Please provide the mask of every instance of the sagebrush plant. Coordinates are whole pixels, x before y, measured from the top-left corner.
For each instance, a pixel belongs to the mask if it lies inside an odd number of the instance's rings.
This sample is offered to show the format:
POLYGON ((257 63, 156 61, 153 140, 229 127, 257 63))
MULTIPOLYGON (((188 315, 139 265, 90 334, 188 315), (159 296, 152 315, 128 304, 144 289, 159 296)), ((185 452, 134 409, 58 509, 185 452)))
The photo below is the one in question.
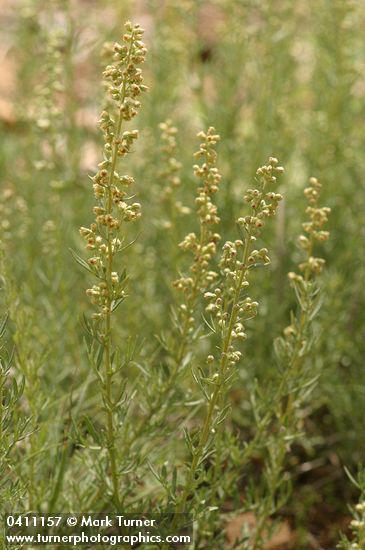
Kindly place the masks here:
POLYGON ((89 228, 81 227, 80 232, 87 242, 86 249, 93 251, 93 256, 88 259, 87 266, 97 279, 97 284, 86 291, 93 304, 97 306, 97 312, 92 315, 94 323, 88 327, 94 340, 91 345, 96 347, 93 365, 101 388, 103 407, 106 417, 105 435, 102 441, 104 448, 109 453, 110 469, 113 486, 113 499, 115 506, 120 506, 120 473, 116 455, 116 447, 118 446, 120 409, 124 399, 123 390, 124 385, 122 365, 118 364, 119 358, 112 346, 113 313, 126 297, 125 289, 127 281, 126 270, 120 270, 117 262, 120 255, 128 246, 125 241, 124 224, 140 219, 140 203, 134 202, 128 197, 130 188, 134 182, 131 176, 117 173, 118 160, 131 152, 135 140, 138 136, 138 130, 125 130, 122 123, 132 120, 137 114, 140 106, 139 95, 147 89, 144 84, 140 65, 145 61, 146 49, 141 39, 144 32, 140 25, 127 22, 122 44, 114 43, 112 63, 107 66, 103 74, 107 85, 108 93, 115 107, 114 111, 105 109, 100 116, 100 126, 104 136, 104 159, 99 165, 99 170, 93 178, 93 189, 97 204, 94 208, 95 220, 89 228), (104 371, 100 370, 100 363, 104 363, 104 371))
POLYGON ((324 229, 331 208, 319 206, 321 183, 313 176, 304 191, 308 204, 306 211, 308 218, 302 225, 304 232, 298 239, 298 246, 303 250, 304 258, 298 265, 299 273, 289 272, 288 276, 297 300, 297 312, 291 313, 291 324, 284 329, 284 336, 275 340, 275 349, 279 375, 271 395, 272 405, 267 413, 271 418, 266 420, 271 433, 265 433, 265 459, 260 486, 253 507, 257 519, 252 536, 248 539, 247 548, 261 548, 270 535, 269 520, 288 500, 290 478, 284 476, 286 459, 288 454, 304 428, 305 415, 304 408, 320 375, 315 359, 316 341, 318 337, 314 321, 321 305, 321 299, 318 282, 318 277, 322 272, 325 262, 323 258, 316 256, 316 245, 328 240, 329 232, 324 229))
MULTIPOLYGON (((353 519, 340 543, 346 548, 362 546, 362 476, 354 476, 364 456, 363 419, 364 294, 365 254, 363 225, 364 75, 363 45, 364 3, 347 0, 292 2, 209 0, 87 3, 76 0, 13 0, 2 8, 2 79, 0 85, 0 239, 2 243, 0 318, 8 317, 2 341, 0 510, 73 511, 171 512, 188 511, 194 515, 194 548, 266 548, 280 535, 289 549, 313 547, 335 549, 340 531, 353 519), (262 231, 253 212, 241 212, 243 189, 255 178, 256 168, 274 151, 285 167, 285 176, 263 193, 283 194, 275 221, 262 231), (140 92, 144 90, 139 67, 145 54, 140 27, 128 24, 122 44, 112 45, 125 20, 140 17, 150 53, 142 75, 150 87, 139 110, 140 92), (307 199, 310 209, 297 248, 296 237, 307 199), (192 172, 195 136, 202 128, 199 156, 192 172), (257 240, 250 243, 246 268, 241 269, 250 230, 257 240), (357 492, 344 473, 344 463, 361 493, 356 510, 357 492), (90 254, 87 259, 77 229, 82 224, 88 226, 81 230, 90 254), (312 172, 319 180, 312 179, 303 198, 303 183, 312 172), (70 248, 84 269, 78 269, 69 253, 70 248), (103 89, 99 75, 107 58, 103 89), (92 304, 84 298, 86 287, 92 304), (100 155, 101 136, 106 140, 100 155)), ((256 178, 275 176, 274 157, 256 178)), ((254 189, 248 193, 249 208, 256 206, 254 189)))
MULTIPOLYGON (((195 372, 194 377, 202 392, 206 403, 206 414, 201 428, 193 436, 186 432, 186 438, 191 459, 181 493, 177 498, 176 513, 186 512, 188 502, 188 509, 194 509, 200 500, 189 498, 195 491, 198 484, 203 482, 205 474, 204 465, 214 446, 214 434, 227 415, 229 409, 224 403, 224 397, 241 356, 236 342, 246 338, 244 323, 256 316, 258 303, 250 298, 246 293, 252 268, 257 265, 270 263, 267 248, 255 249, 254 245, 258 235, 265 224, 265 219, 274 215, 282 195, 266 188, 276 182, 276 175, 283 173, 283 168, 279 166, 277 159, 272 157, 269 164, 258 169, 257 174, 258 188, 248 190, 244 198, 251 208, 250 214, 237 220, 240 238, 233 242, 228 241, 224 244, 219 264, 221 281, 212 292, 206 292, 205 297, 209 302, 206 311, 211 315, 212 331, 219 334, 220 343, 217 355, 208 354, 207 361, 210 370, 206 373, 201 369, 195 372)), ((216 280, 216 276, 209 278, 216 280)))

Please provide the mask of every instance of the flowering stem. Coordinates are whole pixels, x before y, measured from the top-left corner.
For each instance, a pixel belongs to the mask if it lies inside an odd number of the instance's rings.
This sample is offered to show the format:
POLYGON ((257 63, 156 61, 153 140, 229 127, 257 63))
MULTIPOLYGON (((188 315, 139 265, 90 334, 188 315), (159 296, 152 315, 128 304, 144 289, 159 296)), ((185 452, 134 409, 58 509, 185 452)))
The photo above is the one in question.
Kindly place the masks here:
POLYGON ((87 249, 96 250, 96 255, 87 261, 99 282, 86 292, 92 302, 99 307, 99 312, 92 315, 97 327, 95 334, 102 346, 104 366, 104 380, 100 377, 102 385, 102 393, 106 417, 105 447, 108 453, 113 489, 113 500, 116 507, 120 506, 118 457, 116 443, 118 435, 117 418, 119 404, 114 395, 113 388, 113 380, 119 365, 113 366, 112 312, 125 298, 124 287, 126 283, 125 275, 115 271, 115 256, 123 250, 123 237, 121 229, 123 222, 136 221, 140 216, 140 203, 128 204, 128 194, 124 188, 130 186, 134 181, 132 177, 126 175, 122 176, 116 172, 118 157, 123 157, 131 151, 132 144, 138 136, 138 130, 122 132, 123 120, 130 120, 137 115, 140 103, 136 98, 147 88, 142 85, 143 79, 139 65, 144 62, 146 49, 141 39, 144 31, 138 24, 133 25, 128 21, 125 26, 126 32, 123 36, 123 44, 116 43, 113 48, 113 63, 107 66, 103 74, 108 85, 108 91, 116 106, 117 115, 115 120, 105 109, 101 115, 100 126, 104 133, 105 144, 103 162, 99 164, 100 169, 92 180, 97 206, 93 207, 96 215, 95 222, 89 228, 81 227, 80 232, 87 242, 87 249))
POLYGON ((249 233, 246 240, 243 255, 243 268, 235 291, 235 295, 233 300, 228 329, 223 344, 220 362, 219 375, 213 394, 210 399, 203 427, 197 448, 194 453, 187 482, 177 509, 177 513, 184 513, 186 501, 193 489, 196 470, 199 464, 209 437, 214 411, 217 404, 218 400, 224 380, 228 363, 228 350, 231 344, 233 328, 237 318, 237 306, 242 287, 243 280, 244 280, 248 270, 247 264, 250 251, 251 234, 249 233))
MULTIPOLYGON (((105 371, 106 375, 105 386, 106 386, 107 412, 108 449, 109 453, 113 484, 115 505, 119 506, 120 502, 119 495, 119 478, 117 466, 115 443, 116 437, 114 422, 114 409, 112 391, 113 368, 111 360, 111 324, 113 285, 112 280, 113 266, 112 229, 107 225, 107 271, 106 276, 108 289, 105 322, 105 371)), ((123 118, 121 109, 124 103, 126 95, 126 85, 127 81, 124 77, 121 92, 121 96, 113 147, 112 158, 107 191, 107 205, 106 214, 111 216, 113 211, 112 188, 114 181, 114 175, 117 164, 118 154, 118 148, 122 127, 123 118)), ((131 41, 128 51, 126 65, 129 65, 133 42, 131 41)))
MULTIPOLYGON (((244 241, 238 240, 233 243, 228 241, 224 246, 220 266, 224 281, 221 288, 215 289, 214 293, 206 292, 205 297, 212 301, 206 309, 217 317, 219 327, 221 327, 221 342, 219 364, 217 371, 209 382, 215 386, 211 396, 204 390, 208 405, 202 429, 196 447, 192 449, 192 459, 186 482, 180 498, 177 503, 174 521, 176 525, 177 514, 185 512, 187 500, 194 491, 196 480, 196 472, 204 457, 210 433, 214 433, 215 414, 223 388, 227 383, 227 373, 231 367, 237 363, 242 354, 233 347, 233 339, 246 337, 241 321, 249 319, 256 315, 257 303, 248 298, 242 298, 242 290, 249 285, 247 278, 250 267, 259 261, 265 265, 270 262, 267 253, 267 249, 252 250, 252 246, 261 227, 264 225, 264 218, 275 214, 281 195, 272 192, 264 194, 265 184, 276 182, 275 173, 282 173, 283 168, 277 166, 278 162, 276 158, 270 158, 270 165, 260 168, 257 172, 260 189, 248 190, 245 200, 251 204, 251 216, 247 216, 238 220, 238 225, 244 227, 245 232, 244 241), (242 260, 237 262, 237 250, 240 246, 242 250, 242 260)), ((214 356, 208 355, 208 363, 214 363, 214 356)))

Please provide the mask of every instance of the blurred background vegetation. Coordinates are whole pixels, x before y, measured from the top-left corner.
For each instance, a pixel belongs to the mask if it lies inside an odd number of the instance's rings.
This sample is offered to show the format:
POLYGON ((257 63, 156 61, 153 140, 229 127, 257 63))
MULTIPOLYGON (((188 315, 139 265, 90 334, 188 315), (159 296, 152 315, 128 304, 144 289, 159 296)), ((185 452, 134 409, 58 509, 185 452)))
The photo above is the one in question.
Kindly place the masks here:
MULTIPOLYGON (((89 504, 93 477, 78 454, 67 478, 68 490, 60 497, 58 483, 71 453, 64 442, 73 428, 74 419, 93 414, 98 398, 85 349, 82 315, 90 310, 85 294, 89 276, 72 259, 70 248, 83 253, 78 227, 92 221, 92 195, 90 178, 101 159, 101 138, 96 124, 102 105, 103 44, 118 39, 124 20, 138 21, 146 30, 145 39, 149 52, 144 75, 148 90, 137 122, 141 135, 124 171, 134 176, 144 215, 138 227, 131 230, 131 238, 139 237, 128 252, 129 294, 118 327, 118 339, 136 347, 136 358, 128 373, 132 392, 142 369, 157 377, 165 356, 161 342, 171 327, 170 309, 177 299, 171 283, 185 267, 186 260, 177 245, 195 225, 193 159, 196 132, 212 124, 220 135, 219 164, 223 177, 218 200, 223 238, 234 239, 234 219, 241 213, 243 191, 250 186, 257 168, 272 154, 287 168, 279 190, 286 198, 266 238, 272 256, 271 275, 258 273, 253 290, 260 303, 259 315, 249 329, 244 361, 232 392, 233 412, 230 424, 243 441, 253 435, 252 388, 271 379, 276 368, 272 341, 282 333, 295 302, 286 277, 300 258, 295 239, 300 232, 306 203, 302 192, 310 175, 323 183, 322 203, 331 207, 330 240, 325 249, 327 267, 321 281, 323 303, 317 324, 318 342, 311 361, 318 374, 318 384, 302 412, 303 433, 287 458, 286 469, 292 481, 291 496, 279 515, 285 538, 275 548, 335 548, 339 530, 346 530, 349 520, 348 504, 357 500, 357 492, 345 474, 344 466, 354 473, 364 457, 365 257, 365 194, 364 171, 365 60, 364 51, 365 3, 354 0, 309 0, 305 2, 258 0, 150 0, 129 1, 1 0, 0 163, 0 236, 2 243, 2 310, 10 314, 8 346, 16 348, 16 372, 25 377, 25 408, 37 437, 30 438, 32 465, 23 474, 25 484, 34 484, 34 497, 41 509, 89 504), (170 213, 159 124, 169 118, 177 129, 175 158, 180 162, 180 184, 173 199, 192 209, 171 225, 167 223, 170 213), (62 469, 52 470, 52 463, 62 456, 62 469), (74 487, 77 474, 84 482, 83 490, 74 487)), ((237 474, 227 510, 241 500, 241 489, 248 480, 237 474)), ((143 468, 138 458, 142 451, 138 446, 131 460, 137 462, 130 477, 142 486, 143 468)), ((145 397, 138 393, 136 410, 145 397)), ((202 354, 208 345, 202 340, 202 354)), ((260 455, 255 468, 260 471, 260 455)))

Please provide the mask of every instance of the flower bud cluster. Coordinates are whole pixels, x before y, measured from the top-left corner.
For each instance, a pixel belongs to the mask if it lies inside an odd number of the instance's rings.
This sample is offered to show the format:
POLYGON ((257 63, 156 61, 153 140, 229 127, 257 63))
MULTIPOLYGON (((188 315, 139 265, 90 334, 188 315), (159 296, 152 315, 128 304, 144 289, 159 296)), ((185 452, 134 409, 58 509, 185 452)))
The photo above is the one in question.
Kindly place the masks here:
POLYGON ((198 207, 198 215, 200 219, 200 223, 210 225, 219 223, 220 219, 217 214, 217 207, 212 202, 211 198, 218 190, 219 184, 221 180, 221 175, 216 167, 217 153, 214 146, 220 141, 220 136, 216 134, 214 128, 210 127, 206 133, 200 132, 197 136, 203 140, 200 146, 199 151, 195 153, 194 157, 203 159, 202 165, 194 165, 194 172, 196 176, 202 180, 202 186, 198 188, 198 195, 195 200, 198 207))
POLYGON ((194 172, 197 177, 202 180, 202 185, 198 187, 196 200, 197 210, 200 223, 200 238, 194 233, 189 233, 179 245, 182 250, 191 252, 194 257, 194 261, 190 268, 191 276, 182 277, 173 283, 176 289, 185 291, 188 301, 190 295, 204 289, 216 278, 217 274, 209 269, 210 261, 216 253, 217 245, 220 239, 220 235, 214 231, 213 226, 219 223, 220 219, 217 214, 217 207, 212 201, 212 195, 217 192, 221 176, 216 165, 217 157, 215 147, 220 138, 215 132, 214 128, 210 127, 207 132, 199 132, 198 137, 202 139, 199 150, 194 156, 202 159, 202 164, 194 166, 194 172))
POLYGON ((276 184, 278 176, 284 172, 284 168, 278 165, 278 160, 273 157, 269 157, 269 164, 261 167, 257 170, 256 175, 259 188, 252 189, 248 189, 244 197, 244 201, 250 205, 253 211, 252 215, 242 217, 237 220, 238 224, 255 237, 264 225, 266 218, 274 216, 278 207, 279 203, 282 199, 282 195, 272 191, 264 192, 267 185, 276 184))
MULTIPOLYGON (((313 249, 316 242, 322 242, 327 241, 330 235, 328 231, 323 230, 324 225, 328 222, 328 215, 331 209, 327 207, 319 207, 318 202, 322 185, 316 178, 312 177, 309 181, 309 186, 303 191, 309 203, 306 212, 310 220, 301 224, 306 235, 300 235, 298 239, 298 244, 306 253, 306 260, 299 264, 300 271, 304 273, 306 280, 321 273, 325 264, 325 259, 313 256, 313 249)), ((302 276, 291 272, 288 276, 291 281, 302 280, 302 276)))
POLYGON ((227 241, 223 246, 219 266, 223 284, 212 292, 206 292, 205 297, 208 302, 206 309, 216 321, 221 330, 222 336, 222 348, 221 361, 223 366, 234 366, 239 360, 241 355, 233 341, 246 339, 245 322, 257 315, 258 303, 250 298, 246 293, 249 286, 248 278, 250 269, 257 264, 268 265, 270 261, 267 248, 253 249, 256 238, 264 224, 266 218, 271 217, 275 214, 282 196, 278 193, 266 190, 267 186, 277 183, 277 175, 282 174, 284 170, 275 158, 269 158, 269 166, 263 166, 257 170, 258 189, 248 189, 244 197, 245 202, 251 206, 251 214, 236 220, 242 234, 242 238, 235 241, 227 241))
MULTIPOLYGON (((300 235, 298 239, 298 244, 301 249, 305 251, 306 259, 302 262, 298 266, 303 275, 293 272, 288 272, 288 277, 291 284, 296 290, 297 294, 302 295, 302 301, 309 298, 311 301, 310 294, 311 283, 322 271, 326 262, 323 258, 314 256, 314 247, 316 243, 326 241, 329 237, 329 232, 322 229, 324 225, 328 220, 328 215, 330 212, 330 208, 318 206, 318 200, 320 196, 321 185, 316 178, 311 177, 309 181, 310 185, 303 191, 309 203, 306 212, 309 216, 309 221, 302 224, 304 230, 307 235, 300 235)), ((291 350, 290 340, 299 334, 303 328, 301 324, 294 318, 289 326, 284 329, 284 333, 287 343, 287 349, 291 350)), ((305 306, 308 310, 309 305, 305 306)))
POLYGON ((107 66, 103 73, 104 80, 107 85, 107 91, 112 100, 116 102, 122 118, 128 121, 136 116, 141 105, 138 99, 141 93, 147 89, 143 82, 142 70, 139 66, 145 61, 147 50, 141 39, 143 35, 144 31, 138 24, 132 25, 129 21, 125 25, 126 32, 123 36, 123 44, 115 43, 113 49, 113 62, 107 66))
POLYGON ((108 86, 108 91, 117 108, 115 115, 106 110, 101 113, 99 124, 104 136, 104 159, 98 166, 98 171, 92 179, 96 204, 94 208, 95 219, 89 228, 82 227, 79 232, 86 242, 86 249, 94 252, 88 261, 89 268, 101 281, 86 291, 92 303, 100 307, 100 313, 93 314, 95 319, 101 319, 103 315, 110 314, 113 303, 125 297, 124 289, 125 279, 113 270, 113 260, 115 255, 123 249, 123 238, 121 228, 123 223, 137 221, 141 215, 141 205, 137 202, 130 202, 129 189, 134 183, 132 176, 119 174, 116 168, 118 158, 129 154, 138 135, 138 130, 122 131, 122 123, 131 119, 137 114, 140 105, 136 98, 147 88, 142 84, 143 80, 141 69, 137 66, 145 61, 146 48, 141 40, 144 31, 139 25, 125 24, 126 32, 123 37, 123 44, 115 44, 113 48, 113 61, 106 69, 103 74, 108 86))

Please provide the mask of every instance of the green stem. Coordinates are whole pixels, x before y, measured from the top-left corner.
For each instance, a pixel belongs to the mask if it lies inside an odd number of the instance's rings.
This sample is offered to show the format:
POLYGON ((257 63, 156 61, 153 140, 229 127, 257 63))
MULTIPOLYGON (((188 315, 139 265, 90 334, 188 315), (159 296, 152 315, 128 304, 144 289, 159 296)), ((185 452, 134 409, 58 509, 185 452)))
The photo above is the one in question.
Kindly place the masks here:
MULTIPOLYGON (((114 408, 112 387, 113 377, 113 368, 111 360, 111 346, 112 342, 111 333, 111 312, 113 297, 112 275, 113 269, 112 230, 107 225, 107 240, 108 256, 106 270, 106 282, 108 291, 106 308, 104 344, 105 360, 105 390, 106 400, 107 430, 108 448, 113 486, 114 500, 115 505, 118 507, 120 503, 119 492, 119 478, 115 443, 116 439, 116 431, 114 423, 114 408)), ((121 110, 126 96, 126 79, 124 79, 121 91, 121 97, 112 153, 112 159, 107 190, 107 214, 112 214, 113 207, 112 194, 112 188, 114 181, 114 173, 117 166, 119 138, 121 133, 123 118, 121 110)), ((126 64, 128 66, 132 50, 133 40, 131 40, 128 54, 126 64)))

